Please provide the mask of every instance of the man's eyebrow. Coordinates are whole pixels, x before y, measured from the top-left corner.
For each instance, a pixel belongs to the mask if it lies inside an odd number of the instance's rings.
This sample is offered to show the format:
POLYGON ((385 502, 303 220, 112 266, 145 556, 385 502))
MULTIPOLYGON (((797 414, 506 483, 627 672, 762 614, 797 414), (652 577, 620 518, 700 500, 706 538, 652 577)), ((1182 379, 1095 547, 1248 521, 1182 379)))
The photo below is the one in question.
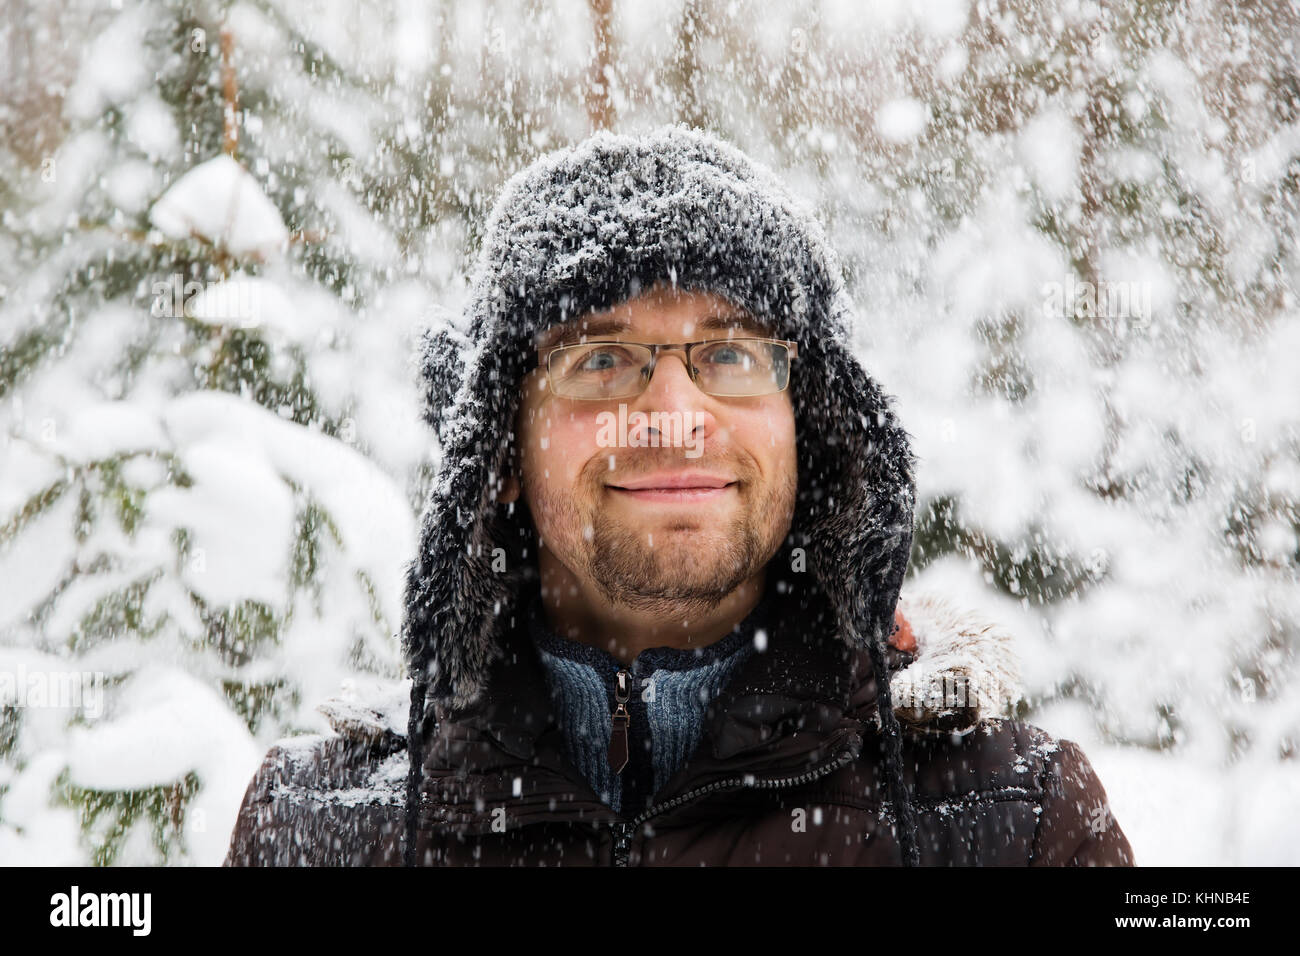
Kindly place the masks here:
POLYGON ((551 327, 539 336, 536 344, 538 348, 546 348, 570 340, 575 340, 580 336, 594 337, 625 332, 631 327, 625 322, 617 319, 596 319, 588 321, 580 320, 576 322, 551 327))
POLYGON ((734 328, 748 329, 753 331, 768 332, 768 325, 747 312, 731 312, 723 315, 704 317, 696 322, 696 329, 702 331, 709 331, 734 328))

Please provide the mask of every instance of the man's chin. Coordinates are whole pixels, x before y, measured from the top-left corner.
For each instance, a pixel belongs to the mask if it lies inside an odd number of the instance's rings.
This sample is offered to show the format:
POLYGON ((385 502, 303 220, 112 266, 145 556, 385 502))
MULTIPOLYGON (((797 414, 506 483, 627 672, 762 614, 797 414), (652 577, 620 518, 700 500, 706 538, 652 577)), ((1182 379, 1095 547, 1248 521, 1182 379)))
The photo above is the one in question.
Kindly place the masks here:
POLYGON ((667 615, 708 613, 718 606, 743 580, 735 580, 730 577, 684 572, 682 568, 657 569, 661 574, 646 568, 631 576, 605 576, 597 579, 606 598, 614 603, 644 611, 657 611, 667 615))
POLYGON ((666 516, 655 522, 633 526, 618 524, 615 533, 623 548, 639 547, 650 557, 673 549, 697 558, 701 554, 717 553, 736 546, 736 529, 733 523, 718 518, 711 520, 696 518, 670 518, 666 516))
POLYGON ((621 526, 611 535, 607 527, 597 538, 591 573, 611 590, 641 600, 718 601, 752 574, 753 544, 733 526, 722 528, 679 527, 671 522, 661 522, 650 527, 626 528, 621 526))

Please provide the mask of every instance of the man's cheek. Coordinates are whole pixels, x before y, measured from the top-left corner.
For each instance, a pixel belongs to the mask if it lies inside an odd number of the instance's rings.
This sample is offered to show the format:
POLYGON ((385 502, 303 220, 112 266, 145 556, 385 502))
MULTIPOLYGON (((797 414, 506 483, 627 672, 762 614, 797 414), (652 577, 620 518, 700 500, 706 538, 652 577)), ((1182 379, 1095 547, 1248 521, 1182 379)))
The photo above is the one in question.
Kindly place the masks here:
POLYGON ((551 496, 558 496, 568 500, 571 505, 581 507, 586 503, 581 500, 588 495, 587 485, 591 483, 585 472, 593 456, 581 449, 575 448, 569 436, 553 433, 537 435, 536 451, 533 456, 530 469, 534 486, 551 496))

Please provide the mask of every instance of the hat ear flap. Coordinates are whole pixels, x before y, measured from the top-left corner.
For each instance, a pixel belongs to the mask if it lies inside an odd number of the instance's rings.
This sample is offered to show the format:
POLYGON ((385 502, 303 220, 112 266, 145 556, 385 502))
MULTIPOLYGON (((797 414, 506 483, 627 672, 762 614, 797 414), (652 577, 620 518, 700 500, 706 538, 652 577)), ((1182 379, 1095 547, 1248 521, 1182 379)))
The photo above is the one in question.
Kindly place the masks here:
POLYGON ((465 336, 449 324, 428 328, 421 334, 421 373, 424 391, 422 412, 424 419, 442 439, 448 411, 453 405, 464 376, 465 356, 469 343, 465 336))

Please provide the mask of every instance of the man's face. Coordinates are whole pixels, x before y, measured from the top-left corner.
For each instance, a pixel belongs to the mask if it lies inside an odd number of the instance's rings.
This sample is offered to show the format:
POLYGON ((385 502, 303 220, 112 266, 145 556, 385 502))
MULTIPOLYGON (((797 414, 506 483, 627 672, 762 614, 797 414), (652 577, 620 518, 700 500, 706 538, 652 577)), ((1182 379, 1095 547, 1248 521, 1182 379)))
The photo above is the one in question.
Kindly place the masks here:
MULTIPOLYGON (((714 397, 701 392, 686 371, 684 351, 661 352, 650 383, 639 396, 608 400, 573 400, 552 395, 543 367, 524 378, 517 422, 522 486, 511 476, 501 499, 511 502, 522 491, 541 541, 540 562, 581 590, 598 590, 608 602, 640 610, 707 611, 761 570, 779 549, 792 521, 797 484, 794 417, 788 391, 753 397, 714 397)), ((575 343, 585 338, 665 343, 768 334, 743 311, 715 294, 682 292, 661 285, 614 308, 547 331, 538 344, 575 343)))

